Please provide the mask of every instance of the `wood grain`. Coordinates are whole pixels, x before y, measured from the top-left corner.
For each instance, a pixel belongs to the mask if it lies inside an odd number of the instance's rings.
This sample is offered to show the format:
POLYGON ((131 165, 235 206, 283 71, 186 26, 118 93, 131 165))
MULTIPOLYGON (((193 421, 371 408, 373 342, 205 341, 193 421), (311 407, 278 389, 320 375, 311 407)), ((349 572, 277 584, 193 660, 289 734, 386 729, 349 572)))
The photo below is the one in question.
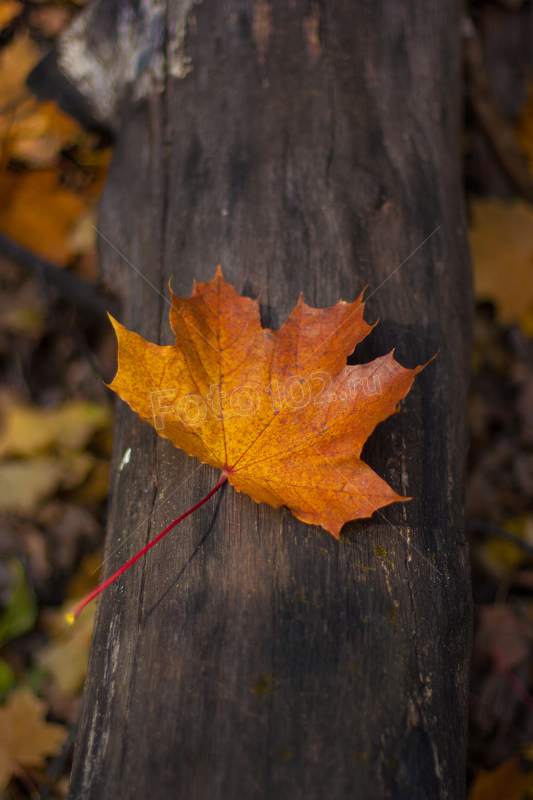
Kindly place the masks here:
MULTIPOLYGON (((466 706, 472 605, 462 515, 472 294, 460 178, 460 66, 459 5, 455 0, 351 2, 204 0, 189 15, 186 49, 193 70, 179 80, 166 75, 164 90, 138 103, 122 98, 122 128, 100 212, 101 253, 108 280, 124 297, 125 324, 153 342, 170 343, 168 279, 177 295, 189 296, 194 280, 211 280, 218 262, 239 292, 261 297, 264 324, 279 328, 303 290, 305 302, 321 307, 354 298, 368 284, 367 320, 381 322, 351 358, 361 362, 396 349, 396 359, 410 368, 439 354, 417 379, 400 412, 377 428, 362 456, 395 489, 414 498, 347 527, 339 543, 322 530, 299 522, 286 510, 260 506, 228 486, 158 545, 100 599, 69 799, 297 800, 442 799, 463 797, 466 706)), ((118 409, 105 571, 108 575, 215 484, 217 472, 183 455, 121 404, 118 409), (123 452, 132 447, 131 463, 118 474, 123 452)), ((169 1, 166 23, 171 29, 181 5, 169 1)))

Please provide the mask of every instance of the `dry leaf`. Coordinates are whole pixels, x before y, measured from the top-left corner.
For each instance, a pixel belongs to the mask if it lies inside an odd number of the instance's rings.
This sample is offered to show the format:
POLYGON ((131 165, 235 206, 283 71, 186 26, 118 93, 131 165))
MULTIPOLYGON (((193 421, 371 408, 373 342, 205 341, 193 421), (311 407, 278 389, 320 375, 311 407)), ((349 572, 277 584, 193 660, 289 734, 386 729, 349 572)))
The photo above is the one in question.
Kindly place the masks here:
POLYGON ((8 461, 0 464, 0 511, 28 515, 33 514, 40 503, 56 491, 64 471, 64 467, 59 460, 46 457, 40 457, 25 461, 8 461))
POLYGON ((0 464, 0 511, 20 514, 25 516, 33 514, 41 503, 59 489, 71 489, 80 485, 86 478, 97 462, 93 454, 79 450, 86 446, 95 431, 107 427, 111 421, 111 412, 105 407, 81 401, 70 401, 54 409, 46 409, 18 404, 8 397, 3 397, 2 427, 0 431, 0 458, 15 457, 0 464))
POLYGON ((119 369, 111 386, 143 419, 151 423, 159 434, 202 461, 228 472, 229 483, 258 502, 288 506, 300 520, 322 526, 337 538, 345 521, 369 516, 383 505, 406 499, 398 495, 360 459, 362 447, 377 424, 395 412, 421 367, 411 370, 402 368, 390 354, 362 366, 346 366, 346 358, 372 328, 364 320, 361 298, 352 303, 341 302, 329 309, 312 309, 301 300, 278 332, 260 328, 259 302, 241 296, 225 281, 220 270, 210 283, 196 284, 190 300, 172 296, 171 325, 176 337, 176 345, 164 347, 149 343, 114 320, 119 346, 119 369))
POLYGON ((21 14, 23 8, 22 3, 18 2, 18 0, 4 0, 0 4, 0 30, 2 30, 6 27, 17 17, 21 14))
POLYGON ((79 140, 83 132, 78 122, 61 110, 54 101, 38 102, 35 98, 30 98, 19 106, 13 115, 5 114, 0 117, 0 133, 2 137, 5 157, 22 162, 32 167, 40 167, 53 166, 57 163, 60 151, 74 146, 79 140))
MULTIPOLYGON (((508 571, 516 570, 520 565, 531 558, 530 554, 523 548, 513 542, 496 536, 487 538, 484 548, 487 556, 498 564, 502 566, 508 571)), ((516 536, 523 539, 529 544, 533 545, 533 517, 529 515, 520 515, 507 519, 502 525, 503 529, 516 536)))
POLYGON ((86 209, 86 202, 82 196, 61 184, 59 175, 53 170, 31 170, 20 172, 6 170, 0 176, 0 231, 14 240, 48 260, 59 265, 66 265, 75 253, 68 242, 68 238, 77 220, 86 209))
POLYGON ((82 401, 69 401, 58 407, 49 409, 13 403, 4 407, 2 417, 2 427, 0 431, 0 457, 11 456, 30 456, 39 453, 53 445, 63 448, 79 449, 85 446, 95 431, 110 425, 112 419, 110 410, 104 406, 82 401))
POLYGON ((36 655, 36 660, 40 667, 49 673, 58 690, 63 694, 76 695, 82 690, 86 675, 95 611, 94 604, 84 609, 74 624, 69 624, 66 620, 67 613, 71 612, 76 604, 76 600, 69 600, 57 611, 53 610, 54 620, 47 622, 53 626, 57 640, 38 651, 36 655))
POLYGON ((11 460, 0 463, 0 512, 16 513, 25 516, 33 515, 42 501, 48 498, 59 489, 71 489, 83 482, 94 465, 95 459, 90 453, 65 453, 57 457, 40 456, 27 460, 11 460))
POLYGON ((36 697, 30 689, 22 688, 11 692, 6 702, 0 709, 0 792, 6 787, 18 765, 22 767, 40 767, 44 765, 44 759, 57 753, 63 742, 67 732, 63 725, 45 722, 46 705, 36 697))
POLYGON ((110 476, 110 465, 108 460, 104 459, 95 459, 91 471, 84 482, 76 488, 71 491, 70 498, 74 503, 91 504, 98 504, 109 494, 110 476))
POLYGON ((32 40, 25 31, 16 35, 8 44, 0 49, 0 114, 12 113, 19 102, 30 96, 25 84, 26 78, 42 56, 37 43, 32 40))
POLYGON ((533 771, 523 769, 518 756, 514 756, 496 768, 489 771, 481 770, 473 784, 469 796, 469 800, 527 800, 533 791, 533 771))
POLYGON ((502 323, 520 323, 527 335, 533 335, 533 206, 522 200, 505 201, 497 198, 482 198, 471 201, 472 221, 470 232, 470 241, 474 267, 475 295, 481 300, 492 300, 496 305, 502 323))

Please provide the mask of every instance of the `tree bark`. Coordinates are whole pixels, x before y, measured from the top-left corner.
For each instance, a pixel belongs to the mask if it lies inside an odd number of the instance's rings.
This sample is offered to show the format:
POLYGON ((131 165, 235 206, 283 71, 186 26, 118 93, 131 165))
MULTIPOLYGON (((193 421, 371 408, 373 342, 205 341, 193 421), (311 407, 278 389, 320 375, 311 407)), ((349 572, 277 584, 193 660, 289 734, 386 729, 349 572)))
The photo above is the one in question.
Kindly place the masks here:
MULTIPOLYGON (((464 765, 472 606, 462 516, 472 293, 461 185, 460 135, 461 75, 458 0, 310 2, 306 0, 171 0, 133 7, 141 26, 149 18, 150 79, 124 80, 107 113, 112 125, 123 120, 100 212, 101 249, 104 272, 124 298, 124 323, 150 341, 170 345, 168 279, 176 295, 189 296, 194 281, 210 281, 218 263, 239 292, 261 299, 264 326, 279 328, 303 291, 304 301, 319 308, 354 299, 368 284, 366 320, 381 322, 353 356, 359 363, 395 350, 396 359, 409 368, 438 356, 417 378, 399 413, 380 425, 363 451, 363 459, 397 491, 414 498, 345 528, 341 540, 295 519, 288 510, 260 505, 228 486, 166 538, 100 598, 69 795, 70 800, 181 798, 188 800, 348 800, 461 798, 464 794, 464 765)), ((118 407, 104 576, 110 573, 216 484, 217 471, 185 456, 122 404, 118 407), (120 473, 118 467, 128 447, 132 458, 120 473)), ((108 30, 124 30, 116 3, 102 3, 93 9, 91 36, 80 23, 76 34, 89 52, 108 30)), ((74 72, 69 76, 96 106, 96 93, 74 72)), ((116 42, 117 52, 136 48, 130 33, 116 42)))

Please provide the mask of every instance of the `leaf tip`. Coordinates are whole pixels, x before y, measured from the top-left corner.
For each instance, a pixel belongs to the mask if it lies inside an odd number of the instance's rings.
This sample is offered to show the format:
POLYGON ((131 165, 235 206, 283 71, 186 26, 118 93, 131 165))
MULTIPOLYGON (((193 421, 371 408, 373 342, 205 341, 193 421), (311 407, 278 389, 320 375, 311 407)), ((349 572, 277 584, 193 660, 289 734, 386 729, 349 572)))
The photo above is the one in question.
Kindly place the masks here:
POLYGON ((320 521, 321 528, 322 527, 338 541, 340 541, 340 536, 343 525, 344 527, 344 522, 339 523, 338 521, 333 520, 330 526, 327 525, 320 521))
POLYGON ((440 348, 426 363, 417 368, 418 371, 421 371, 423 369, 436 359, 440 352, 440 348))
POLYGON ((113 327, 118 339, 119 332, 123 327, 121 323, 116 319, 108 312, 107 313, 110 321, 113 327))

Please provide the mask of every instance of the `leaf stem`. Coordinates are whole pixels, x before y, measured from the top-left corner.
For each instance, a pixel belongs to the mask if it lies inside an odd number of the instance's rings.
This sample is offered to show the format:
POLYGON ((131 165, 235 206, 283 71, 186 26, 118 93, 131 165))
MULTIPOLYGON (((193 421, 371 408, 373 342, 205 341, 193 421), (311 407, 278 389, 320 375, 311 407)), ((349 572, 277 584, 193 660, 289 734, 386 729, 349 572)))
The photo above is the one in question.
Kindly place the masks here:
POLYGON ((94 590, 77 604, 73 612, 67 615, 67 619, 71 624, 75 621, 83 609, 105 589, 116 580, 125 572, 140 558, 146 553, 161 539, 180 522, 187 517, 204 504, 224 485, 228 478, 228 473, 224 471, 220 479, 204 498, 175 520, 121 567, 94 590))

